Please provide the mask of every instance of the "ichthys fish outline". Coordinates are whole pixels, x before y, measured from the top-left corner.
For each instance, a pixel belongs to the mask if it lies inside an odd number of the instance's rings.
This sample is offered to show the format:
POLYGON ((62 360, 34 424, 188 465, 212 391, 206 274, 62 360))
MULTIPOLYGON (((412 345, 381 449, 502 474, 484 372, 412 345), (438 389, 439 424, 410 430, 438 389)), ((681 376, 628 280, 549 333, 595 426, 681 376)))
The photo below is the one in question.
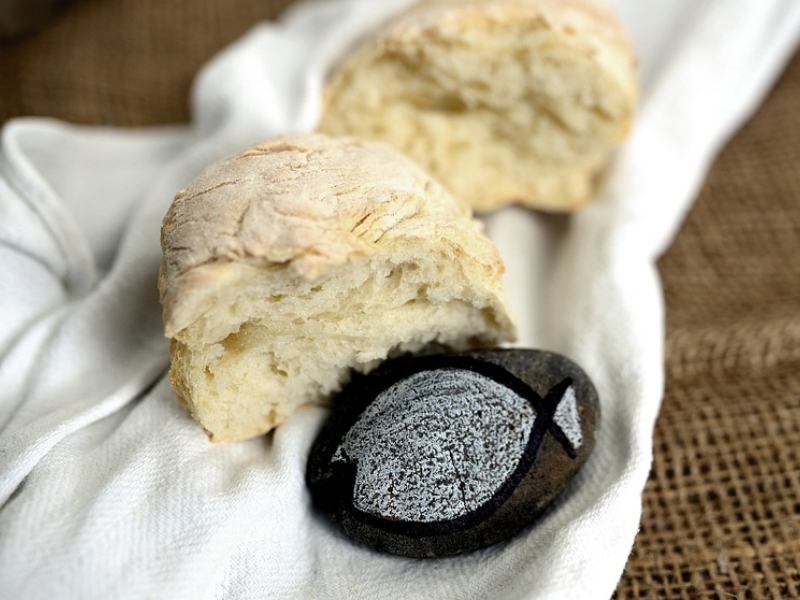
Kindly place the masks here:
POLYGON ((347 498, 351 499, 351 505, 337 507, 365 524, 388 532, 416 538, 440 535, 470 528, 486 520, 510 498, 533 467, 542 444, 549 433, 573 460, 578 452, 554 418, 559 406, 573 382, 572 378, 567 377, 553 385, 543 397, 527 383, 500 365, 468 356, 451 356, 431 356, 404 361, 396 359, 391 369, 379 370, 355 380, 347 394, 361 399, 336 427, 342 432, 327 457, 328 469, 319 483, 326 488, 324 495, 331 494, 342 502, 347 498), (505 386, 530 404, 536 415, 525 447, 514 469, 488 500, 478 507, 454 518, 423 522, 389 518, 362 511, 352 505, 357 463, 346 460, 334 460, 333 453, 359 418, 364 409, 376 399, 379 394, 396 383, 422 371, 455 370, 471 371, 505 386))

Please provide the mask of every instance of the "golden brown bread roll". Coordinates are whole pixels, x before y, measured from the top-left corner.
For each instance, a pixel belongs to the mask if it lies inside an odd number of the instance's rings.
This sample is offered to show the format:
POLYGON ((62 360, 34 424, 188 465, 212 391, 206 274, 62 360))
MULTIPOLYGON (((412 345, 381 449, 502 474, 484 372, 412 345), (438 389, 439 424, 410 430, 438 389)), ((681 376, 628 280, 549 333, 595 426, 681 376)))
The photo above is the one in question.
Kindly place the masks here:
POLYGON ((593 193, 594 181, 629 128, 637 97, 635 61, 625 34, 609 8, 600 0, 425 0, 399 15, 350 53, 334 71, 326 91, 325 106, 319 127, 325 133, 386 141, 409 155, 455 194, 477 210, 486 210, 514 202, 549 211, 570 211, 584 204, 593 193))
POLYGON ((457 349, 496 344, 514 339, 514 328, 507 313, 500 279, 504 269, 498 252, 466 210, 409 159, 385 145, 299 133, 275 139, 214 164, 176 197, 164 220, 162 231, 163 256, 159 284, 172 363, 170 375, 176 394, 216 441, 247 438, 267 431, 284 421, 301 404, 323 402, 346 381, 351 370, 365 372, 389 356, 439 345, 457 349))

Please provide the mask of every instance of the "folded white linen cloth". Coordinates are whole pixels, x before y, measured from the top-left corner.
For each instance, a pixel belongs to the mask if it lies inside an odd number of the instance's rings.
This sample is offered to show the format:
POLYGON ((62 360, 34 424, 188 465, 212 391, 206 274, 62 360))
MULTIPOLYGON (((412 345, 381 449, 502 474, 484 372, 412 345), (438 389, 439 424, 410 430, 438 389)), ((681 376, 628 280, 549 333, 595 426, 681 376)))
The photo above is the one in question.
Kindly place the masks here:
POLYGON ((278 133, 315 128, 324 73, 350 42, 409 1, 329 0, 298 5, 278 23, 263 23, 215 58, 199 73, 192 96, 193 118, 191 125, 133 131, 73 126, 43 119, 19 119, 3 127, 0 154, 0 589, 6 598, 428 598, 607 598, 613 594, 637 531, 642 492, 651 462, 652 432, 663 388, 663 308, 655 260, 670 242, 716 151, 759 102, 791 53, 800 32, 800 4, 794 0, 678 0, 657 3, 617 0, 618 12, 630 31, 641 63, 644 99, 630 139, 620 151, 597 199, 580 214, 557 218, 510 207, 487 217, 487 227, 508 263, 507 290, 522 331, 521 345, 557 350, 573 358, 589 372, 599 391, 603 412, 595 451, 583 470, 544 518, 513 541, 467 555, 440 560, 412 560, 378 554, 351 543, 311 511, 303 479, 307 451, 326 410, 305 408, 268 437, 215 446, 175 400, 165 376, 168 360, 156 290, 160 222, 173 196, 209 162, 278 133))

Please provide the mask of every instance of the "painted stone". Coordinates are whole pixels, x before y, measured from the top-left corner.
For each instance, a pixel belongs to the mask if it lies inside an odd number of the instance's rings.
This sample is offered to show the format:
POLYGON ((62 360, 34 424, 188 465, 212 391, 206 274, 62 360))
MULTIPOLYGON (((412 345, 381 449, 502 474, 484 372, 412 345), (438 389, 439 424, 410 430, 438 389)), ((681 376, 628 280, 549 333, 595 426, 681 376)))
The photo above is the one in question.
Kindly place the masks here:
POLYGON ((520 349, 492 349, 453 354, 401 358, 388 361, 368 375, 355 377, 336 398, 330 418, 311 447, 306 478, 315 506, 340 526, 349 537, 381 551, 411 557, 438 557, 468 552, 509 538, 536 520, 584 464, 594 445, 594 433, 599 421, 599 403, 593 384, 579 366, 563 356, 543 351, 520 349))

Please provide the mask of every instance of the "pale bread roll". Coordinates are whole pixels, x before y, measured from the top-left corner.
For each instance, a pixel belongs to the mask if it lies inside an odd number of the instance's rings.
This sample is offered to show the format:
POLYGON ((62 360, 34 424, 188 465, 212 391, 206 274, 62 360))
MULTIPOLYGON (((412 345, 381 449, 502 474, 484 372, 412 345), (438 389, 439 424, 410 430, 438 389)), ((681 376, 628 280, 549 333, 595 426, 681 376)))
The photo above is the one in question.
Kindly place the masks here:
POLYGON ((459 197, 481 212, 514 202, 549 211, 572 211, 587 202, 594 192, 595 182, 615 147, 628 133, 638 94, 635 60, 626 35, 610 9, 598 0, 425 0, 399 15, 346 56, 329 79, 320 131, 386 141, 409 155, 459 197))
POLYGON ((296 134, 275 139, 214 164, 176 197, 164 220, 162 231, 163 257, 159 283, 172 364, 170 374, 175 393, 216 441, 247 438, 266 432, 283 422, 300 404, 325 402, 347 379, 352 370, 366 372, 389 356, 441 346, 458 349, 499 344, 514 339, 514 327, 507 313, 500 279, 504 269, 498 252, 468 211, 409 159, 385 145, 313 134, 296 134))

